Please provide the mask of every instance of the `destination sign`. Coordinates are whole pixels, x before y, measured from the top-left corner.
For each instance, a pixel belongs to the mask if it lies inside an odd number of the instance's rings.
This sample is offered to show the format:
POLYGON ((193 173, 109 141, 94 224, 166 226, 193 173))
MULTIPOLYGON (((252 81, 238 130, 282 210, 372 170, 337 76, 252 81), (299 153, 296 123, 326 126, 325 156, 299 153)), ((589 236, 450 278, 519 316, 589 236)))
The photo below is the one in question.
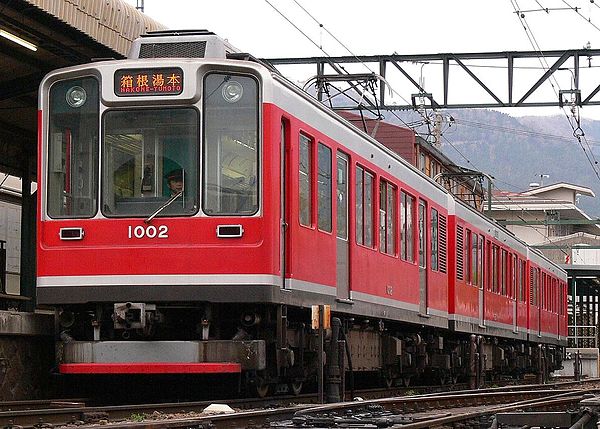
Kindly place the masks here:
POLYGON ((179 68, 154 68, 150 69, 130 69, 116 70, 114 78, 114 91, 117 96, 161 95, 177 95, 182 93, 183 89, 183 71, 179 68))

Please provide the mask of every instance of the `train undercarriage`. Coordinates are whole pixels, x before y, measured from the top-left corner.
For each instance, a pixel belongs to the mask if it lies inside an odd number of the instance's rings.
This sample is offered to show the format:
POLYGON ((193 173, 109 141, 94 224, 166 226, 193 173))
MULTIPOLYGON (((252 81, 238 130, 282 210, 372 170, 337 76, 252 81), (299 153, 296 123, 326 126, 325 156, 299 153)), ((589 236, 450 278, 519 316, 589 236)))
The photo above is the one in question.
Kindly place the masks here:
POLYGON ((475 335, 379 319, 375 320, 346 314, 333 314, 331 329, 326 329, 322 347, 318 331, 311 329, 311 310, 283 305, 247 304, 202 304, 118 303, 63 307, 57 311, 59 358, 64 373, 83 364, 93 374, 95 365, 114 365, 129 363, 129 370, 133 372, 151 364, 183 362, 194 365, 222 365, 217 367, 203 366, 218 371, 239 373, 240 389, 261 396, 279 393, 299 393, 303 390, 316 390, 319 379, 319 349, 324 348, 324 383, 328 386, 327 391, 341 391, 357 378, 388 387, 408 385, 469 383, 470 387, 476 388, 502 378, 520 378, 533 374, 539 382, 544 382, 552 371, 561 368, 563 349, 557 346, 475 335))

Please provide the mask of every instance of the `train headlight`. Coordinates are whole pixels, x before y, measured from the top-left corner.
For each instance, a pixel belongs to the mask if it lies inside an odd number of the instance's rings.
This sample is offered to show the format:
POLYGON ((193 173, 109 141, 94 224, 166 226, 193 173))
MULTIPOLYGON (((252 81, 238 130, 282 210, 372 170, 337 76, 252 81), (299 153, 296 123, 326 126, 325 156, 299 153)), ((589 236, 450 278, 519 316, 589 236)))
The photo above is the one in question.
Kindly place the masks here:
POLYGON ((74 86, 69 89, 66 94, 66 100, 69 105, 74 108, 78 108, 84 105, 87 99, 87 94, 84 88, 78 86, 74 86))
POLYGON ((239 82, 235 81, 229 81, 224 84, 222 91, 222 95, 225 101, 231 103, 235 103, 240 100, 243 94, 243 86, 239 82))
POLYGON ((59 313, 58 319, 60 326, 64 328, 68 328, 72 327, 75 322, 75 316, 72 312, 68 310, 64 310, 59 313))

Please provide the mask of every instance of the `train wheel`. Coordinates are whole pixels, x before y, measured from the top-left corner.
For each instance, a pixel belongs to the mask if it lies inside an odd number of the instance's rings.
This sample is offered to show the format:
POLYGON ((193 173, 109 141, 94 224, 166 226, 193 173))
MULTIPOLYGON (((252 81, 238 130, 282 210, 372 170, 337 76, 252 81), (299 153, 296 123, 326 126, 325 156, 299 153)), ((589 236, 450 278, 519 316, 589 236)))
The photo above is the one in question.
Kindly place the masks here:
POLYGON ((254 392, 259 398, 263 398, 267 396, 270 392, 270 384, 268 384, 264 378, 260 377, 256 377, 254 380, 253 384, 253 388, 254 392))
POLYGON ((303 387, 303 382, 301 381, 295 381, 297 382, 292 382, 288 384, 288 388, 290 393, 296 396, 300 394, 303 387))
POLYGON ((385 376, 384 379, 385 387, 388 388, 388 389, 393 387, 395 383, 395 379, 391 376, 385 376))

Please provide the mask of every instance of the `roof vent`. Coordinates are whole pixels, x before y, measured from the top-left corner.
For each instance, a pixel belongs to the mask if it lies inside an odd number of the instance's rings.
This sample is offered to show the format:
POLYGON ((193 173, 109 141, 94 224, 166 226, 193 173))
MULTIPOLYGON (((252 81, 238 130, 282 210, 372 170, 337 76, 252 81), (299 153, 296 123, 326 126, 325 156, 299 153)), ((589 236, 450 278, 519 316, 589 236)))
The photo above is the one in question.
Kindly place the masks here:
POLYGON ((134 41, 131 46, 128 56, 129 59, 158 58, 227 58, 228 54, 241 52, 226 41, 209 31, 205 30, 170 30, 166 31, 156 31, 147 33, 134 41))
POLYGON ((540 184, 536 182, 533 182, 529 184, 529 189, 533 189, 541 187, 540 186, 540 184))

